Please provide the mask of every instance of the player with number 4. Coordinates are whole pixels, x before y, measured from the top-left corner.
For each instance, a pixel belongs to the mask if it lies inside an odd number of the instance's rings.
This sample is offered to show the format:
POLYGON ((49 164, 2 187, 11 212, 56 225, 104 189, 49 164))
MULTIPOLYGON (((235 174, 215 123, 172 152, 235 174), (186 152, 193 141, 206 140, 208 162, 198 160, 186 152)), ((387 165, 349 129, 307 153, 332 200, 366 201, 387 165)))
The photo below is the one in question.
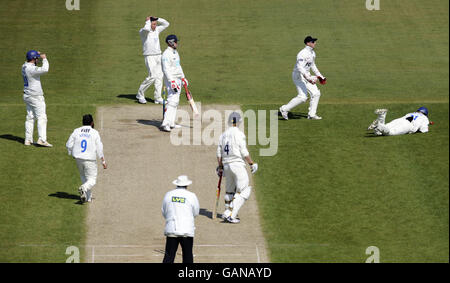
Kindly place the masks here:
POLYGON ((92 187, 96 184, 97 174, 97 157, 102 160, 103 169, 107 169, 107 165, 103 153, 103 145, 98 131, 94 129, 94 122, 91 114, 84 115, 82 120, 83 126, 75 129, 67 141, 66 146, 69 154, 75 158, 80 175, 82 183, 78 190, 82 202, 92 202, 92 187))
POLYGON ((245 202, 250 196, 252 188, 249 184, 249 178, 247 173, 245 161, 250 165, 253 174, 257 171, 258 167, 257 163, 254 163, 246 147, 246 139, 245 134, 240 131, 238 127, 242 120, 239 113, 233 111, 228 119, 229 128, 220 136, 217 151, 218 166, 216 170, 219 177, 223 175, 226 179, 225 210, 221 218, 230 223, 239 223, 238 212, 245 202))

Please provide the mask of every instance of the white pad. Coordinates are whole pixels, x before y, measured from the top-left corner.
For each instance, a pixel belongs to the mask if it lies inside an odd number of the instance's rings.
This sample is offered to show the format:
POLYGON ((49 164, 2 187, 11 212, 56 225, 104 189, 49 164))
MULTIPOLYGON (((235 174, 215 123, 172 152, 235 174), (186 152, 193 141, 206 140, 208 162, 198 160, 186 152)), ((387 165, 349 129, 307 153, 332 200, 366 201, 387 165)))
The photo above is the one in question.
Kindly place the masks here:
POLYGON ((237 193, 234 198, 233 202, 232 203, 233 207, 232 211, 231 218, 236 218, 240 209, 243 205, 245 203, 246 199, 242 197, 240 193, 237 193))

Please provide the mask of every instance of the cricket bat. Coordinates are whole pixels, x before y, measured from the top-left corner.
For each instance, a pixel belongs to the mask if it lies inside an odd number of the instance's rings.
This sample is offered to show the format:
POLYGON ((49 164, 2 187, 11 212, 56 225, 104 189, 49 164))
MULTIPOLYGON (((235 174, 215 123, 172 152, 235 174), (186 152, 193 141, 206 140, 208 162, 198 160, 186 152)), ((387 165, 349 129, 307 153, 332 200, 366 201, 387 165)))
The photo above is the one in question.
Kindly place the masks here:
POLYGON ((214 204, 213 210, 212 219, 216 219, 217 215, 217 210, 220 197, 221 187, 222 176, 220 176, 219 179, 217 188, 216 193, 215 206, 214 204))
POLYGON ((194 116, 198 116, 199 114, 198 110, 191 93, 190 92, 187 87, 186 84, 183 84, 185 90, 186 96, 187 99, 194 114, 194 116))

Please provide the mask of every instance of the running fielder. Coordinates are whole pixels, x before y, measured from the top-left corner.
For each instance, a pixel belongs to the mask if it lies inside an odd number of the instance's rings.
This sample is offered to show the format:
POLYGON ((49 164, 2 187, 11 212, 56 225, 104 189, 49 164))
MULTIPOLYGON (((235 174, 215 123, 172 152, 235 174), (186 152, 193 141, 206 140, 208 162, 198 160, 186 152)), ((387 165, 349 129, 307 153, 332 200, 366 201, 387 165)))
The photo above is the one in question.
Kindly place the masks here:
POLYGON ((323 119, 316 114, 321 93, 316 84, 317 80, 322 84, 326 84, 326 79, 320 72, 315 64, 316 53, 315 53, 314 49, 316 45, 317 38, 312 38, 311 36, 307 36, 304 40, 305 48, 300 51, 297 56, 297 60, 292 73, 292 78, 297 89, 298 95, 292 99, 289 103, 280 107, 279 110, 284 119, 288 120, 288 112, 299 105, 303 103, 308 99, 307 94, 308 92, 310 95, 310 103, 308 115, 308 119, 318 120, 323 119), (310 69, 314 72, 316 76, 311 76, 310 69))
POLYGON ((83 126, 74 130, 66 144, 68 154, 75 158, 80 175, 82 183, 78 190, 82 202, 92 202, 92 189, 96 183, 97 173, 97 157, 101 159, 104 170, 108 168, 103 153, 103 146, 98 131, 94 129, 94 123, 92 115, 88 114, 83 116, 83 121, 82 119, 83 126))
POLYGON ((188 81, 185 77, 183 70, 180 63, 180 58, 177 50, 178 44, 178 39, 176 35, 169 35, 166 37, 167 49, 163 52, 162 59, 162 68, 164 75, 164 82, 167 88, 167 109, 160 129, 167 132, 170 132, 172 128, 175 128, 175 123, 176 113, 180 98, 181 88, 184 85, 188 86, 188 81))
POLYGON ((250 166, 253 174, 258 170, 258 164, 253 162, 246 147, 246 137, 237 127, 241 121, 241 117, 238 112, 234 112, 229 115, 228 123, 230 127, 220 136, 217 151, 217 158, 218 162, 217 173, 219 176, 223 175, 226 179, 225 210, 221 218, 230 223, 239 223, 240 221, 237 217, 240 209, 250 196, 252 188, 249 184, 249 178, 247 173, 245 160, 250 166))
POLYGON ((140 85, 137 96, 138 102, 144 104, 147 102, 145 98, 145 91, 153 84, 155 85, 154 98, 154 102, 157 104, 162 104, 163 102, 161 95, 163 80, 163 74, 161 68, 161 52, 159 38, 159 34, 169 26, 169 22, 162 18, 158 18, 150 16, 146 18, 145 26, 139 31, 143 47, 143 54, 145 59, 145 63, 149 75, 140 85))
POLYGON ((414 112, 409 113, 400 118, 394 120, 386 124, 385 123, 386 116, 388 109, 379 109, 375 110, 375 114, 379 116, 368 128, 368 130, 373 130, 376 135, 392 136, 397 135, 409 134, 416 133, 425 133, 429 131, 428 125, 430 124, 428 117, 428 109, 425 107, 421 107, 414 112))
POLYGON ((26 110, 27 112, 25 126, 25 138, 24 145, 28 146, 33 144, 33 135, 35 118, 37 121, 37 125, 39 137, 37 143, 38 145, 46 147, 52 147, 52 145, 47 142, 47 122, 46 107, 43 90, 41 85, 40 76, 47 73, 49 70, 49 63, 46 57, 46 55, 34 50, 27 51, 26 58, 27 62, 22 65, 22 74, 24 82, 23 99, 26 105, 26 110), (42 59, 42 67, 37 66, 39 59, 42 59))

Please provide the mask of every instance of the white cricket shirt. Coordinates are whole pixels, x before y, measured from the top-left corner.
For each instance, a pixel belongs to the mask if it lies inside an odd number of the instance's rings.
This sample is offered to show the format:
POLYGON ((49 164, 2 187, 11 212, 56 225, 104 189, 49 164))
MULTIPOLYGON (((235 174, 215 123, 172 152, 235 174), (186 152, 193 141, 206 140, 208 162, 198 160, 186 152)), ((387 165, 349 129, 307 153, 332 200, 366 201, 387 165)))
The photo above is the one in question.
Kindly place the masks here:
POLYGON ((97 157, 100 158, 104 157, 103 152, 103 145, 98 131, 94 129, 90 126, 82 126, 82 127, 75 129, 69 138, 66 144, 67 149, 69 154, 78 159, 91 160, 96 160, 97 157))
POLYGON ((168 81, 172 81, 176 79, 180 79, 185 77, 180 62, 180 58, 178 53, 177 50, 169 46, 163 53, 162 56, 162 69, 164 74, 168 80, 168 81))
POLYGON ((34 63, 26 62, 22 65, 22 74, 24 82, 24 94, 29 95, 44 95, 43 90, 41 85, 40 76, 48 72, 49 70, 49 63, 47 59, 43 59, 42 63, 42 67, 37 67, 34 63))
POLYGON ((151 28, 151 20, 146 21, 145 26, 140 29, 139 33, 141 38, 143 49, 143 56, 154 55, 160 55, 161 51, 159 39, 159 34, 163 31, 169 26, 169 22, 162 18, 158 18, 157 22, 158 24, 154 31, 151 28))
POLYGON ((221 135, 219 139, 219 143, 217 149, 217 157, 222 158, 222 163, 226 164, 234 162, 240 162, 245 164, 244 158, 249 155, 246 145, 246 138, 245 134, 240 131, 238 127, 230 127, 221 135))
POLYGON ((303 75, 305 79, 309 80, 311 79, 310 70, 312 69, 313 72, 318 76, 323 77, 321 73, 319 71, 315 64, 316 53, 315 52, 310 46, 306 46, 305 48, 300 51, 297 55, 297 60, 293 70, 293 72, 298 72, 303 75))

